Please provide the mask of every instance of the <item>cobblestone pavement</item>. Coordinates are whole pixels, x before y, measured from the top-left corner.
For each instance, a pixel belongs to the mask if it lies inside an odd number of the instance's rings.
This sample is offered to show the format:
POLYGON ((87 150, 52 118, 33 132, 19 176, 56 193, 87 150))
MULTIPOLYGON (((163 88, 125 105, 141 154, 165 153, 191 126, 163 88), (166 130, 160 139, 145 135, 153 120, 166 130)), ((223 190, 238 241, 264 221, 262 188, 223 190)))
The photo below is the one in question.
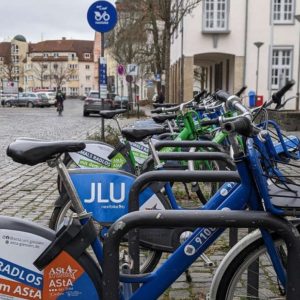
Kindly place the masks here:
MULTIPOLYGON (((51 169, 45 164, 41 164, 33 167, 21 165, 13 162, 7 157, 5 152, 8 145, 17 137, 29 137, 45 139, 70 139, 72 138, 83 139, 88 135, 100 129, 101 118, 97 117, 86 118, 82 117, 82 102, 79 100, 68 100, 65 104, 65 110, 62 117, 58 117, 55 108, 36 108, 32 109, 26 108, 0 108, 0 158, 2 166, 0 172, 0 215, 15 216, 28 219, 47 226, 53 208, 53 204, 58 195, 56 188, 56 170, 51 169)), ((211 247, 208 253, 209 257, 214 263, 214 267, 207 267, 202 260, 198 260, 190 269, 192 278, 192 283, 187 283, 184 273, 160 299, 204 299, 210 285, 215 268, 228 250, 228 232, 225 232, 215 246, 211 247)), ((133 121, 124 119, 122 125, 133 121)))

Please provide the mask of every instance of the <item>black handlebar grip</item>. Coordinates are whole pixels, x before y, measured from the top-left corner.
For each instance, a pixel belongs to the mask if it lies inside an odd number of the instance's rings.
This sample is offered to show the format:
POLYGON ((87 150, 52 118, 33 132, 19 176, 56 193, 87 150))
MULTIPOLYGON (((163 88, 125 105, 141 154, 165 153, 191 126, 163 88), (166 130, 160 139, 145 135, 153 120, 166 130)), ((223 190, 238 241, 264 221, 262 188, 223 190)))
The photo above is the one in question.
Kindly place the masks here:
POLYGON ((247 88, 247 86, 243 86, 235 95, 239 97, 242 95, 247 88))
POLYGON ((216 119, 204 120, 200 122, 201 126, 217 125, 221 124, 220 123, 218 118, 214 118, 216 119))
POLYGON ((194 101, 195 101, 199 102, 203 96, 208 92, 204 89, 204 90, 200 92, 196 95, 195 94, 194 101))
POLYGON ((228 93, 222 90, 217 91, 214 95, 214 98, 217 100, 224 102, 228 101, 226 100, 231 96, 228 93))
POLYGON ((272 99, 274 103, 276 103, 278 107, 281 105, 281 99, 286 92, 295 84, 295 81, 293 80, 289 81, 288 81, 284 87, 280 89, 280 90, 272 95, 272 99))
POLYGON ((251 136, 253 132, 252 128, 252 124, 250 120, 248 118, 244 117, 241 117, 236 120, 228 122, 226 122, 223 126, 224 129, 228 132, 235 132, 244 136, 248 136, 247 137, 251 136))
POLYGON ((153 110, 151 110, 151 113, 162 113, 163 112, 162 108, 157 108, 153 110))

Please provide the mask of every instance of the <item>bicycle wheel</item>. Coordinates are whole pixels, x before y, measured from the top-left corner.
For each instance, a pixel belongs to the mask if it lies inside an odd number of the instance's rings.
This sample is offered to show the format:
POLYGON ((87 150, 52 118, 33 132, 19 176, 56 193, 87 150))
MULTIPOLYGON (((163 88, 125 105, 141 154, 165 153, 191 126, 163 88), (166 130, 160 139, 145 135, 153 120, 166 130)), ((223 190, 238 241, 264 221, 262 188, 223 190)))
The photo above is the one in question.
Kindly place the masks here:
MULTIPOLYGON (((261 238, 253 242, 237 255, 224 271, 218 286, 213 286, 216 291, 216 299, 218 300, 247 299, 277 299, 275 300, 285 299, 284 290, 280 284, 270 258, 268 254, 262 238, 261 238), (257 282, 254 285, 253 282, 257 282)), ((279 252, 282 259, 286 259, 287 251, 282 239, 278 238, 274 238, 275 245, 279 252)))
MULTIPOLYGON (((148 273, 152 271, 157 265, 162 255, 162 251, 151 249, 144 247, 140 247, 140 273, 148 273)), ((49 227, 54 230, 57 230, 64 221, 65 218, 70 217, 74 212, 71 206, 71 201, 67 200, 62 206, 55 207, 52 213, 49 223, 49 227)), ((120 250, 120 260, 124 259, 125 260, 129 258, 126 243, 122 243, 120 250)), ((166 208, 169 208, 165 203, 164 206, 167 206, 166 208)), ((63 197, 62 195, 58 197, 63 197)))

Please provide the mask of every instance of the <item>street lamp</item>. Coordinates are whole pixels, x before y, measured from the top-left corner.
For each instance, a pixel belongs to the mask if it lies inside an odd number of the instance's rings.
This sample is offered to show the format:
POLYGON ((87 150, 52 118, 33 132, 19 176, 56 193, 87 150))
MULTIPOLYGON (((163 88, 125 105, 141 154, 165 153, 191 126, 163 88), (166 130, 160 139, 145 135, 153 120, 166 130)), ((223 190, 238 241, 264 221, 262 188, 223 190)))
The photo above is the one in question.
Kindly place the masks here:
MULTIPOLYGON (((300 110, 299 109, 300 103, 300 93, 299 89, 300 73, 300 31, 299 33, 299 47, 298 51, 299 53, 298 64, 298 68, 297 85, 296 102, 296 111, 300 110)), ((295 15, 295 19, 299 22, 300 22, 300 15, 295 15)))
POLYGON ((257 61, 256 76, 256 98, 257 100, 258 87, 259 71, 259 63, 260 51, 260 47, 265 43, 261 42, 255 42, 254 44, 257 48, 257 61))

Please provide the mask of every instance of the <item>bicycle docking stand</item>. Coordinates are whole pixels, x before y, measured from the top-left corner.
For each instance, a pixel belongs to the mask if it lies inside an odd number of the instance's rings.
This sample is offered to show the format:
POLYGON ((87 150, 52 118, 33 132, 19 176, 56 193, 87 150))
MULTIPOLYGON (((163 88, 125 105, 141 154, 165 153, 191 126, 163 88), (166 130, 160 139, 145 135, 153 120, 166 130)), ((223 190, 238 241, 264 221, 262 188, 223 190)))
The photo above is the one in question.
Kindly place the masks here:
MULTIPOLYGON (((211 182, 239 182, 240 180, 238 173, 234 171, 175 171, 150 171, 138 177, 132 186, 129 196, 129 209, 130 213, 122 217, 111 226, 104 241, 103 285, 103 300, 115 300, 119 298, 119 245, 123 237, 130 231, 129 240, 129 245, 133 261, 133 272, 139 273, 139 241, 138 228, 153 228, 184 227, 188 226, 193 227, 243 228, 265 228, 276 232, 285 242, 288 250, 287 273, 287 300, 300 300, 300 280, 299 276, 300 262, 300 238, 299 233, 293 225, 284 219, 266 212, 242 211, 212 211, 196 210, 182 211, 170 210, 148 211, 138 211, 139 207, 139 192, 150 183, 157 181, 167 182, 171 181, 192 182, 196 181, 211 182)), ((132 277, 130 282, 136 282, 141 283, 149 274, 136 276, 135 281, 132 277)), ((198 153, 202 159, 216 159, 216 154, 208 153, 207 158, 203 158, 203 153, 198 153)), ((181 159, 187 159, 191 158, 190 153, 184 153, 187 155, 181 154, 181 159)), ((172 159, 172 155, 164 154, 164 159, 172 159)), ((197 159, 194 152, 192 153, 193 159, 197 159)), ((222 160, 221 155, 217 158, 222 160)))

